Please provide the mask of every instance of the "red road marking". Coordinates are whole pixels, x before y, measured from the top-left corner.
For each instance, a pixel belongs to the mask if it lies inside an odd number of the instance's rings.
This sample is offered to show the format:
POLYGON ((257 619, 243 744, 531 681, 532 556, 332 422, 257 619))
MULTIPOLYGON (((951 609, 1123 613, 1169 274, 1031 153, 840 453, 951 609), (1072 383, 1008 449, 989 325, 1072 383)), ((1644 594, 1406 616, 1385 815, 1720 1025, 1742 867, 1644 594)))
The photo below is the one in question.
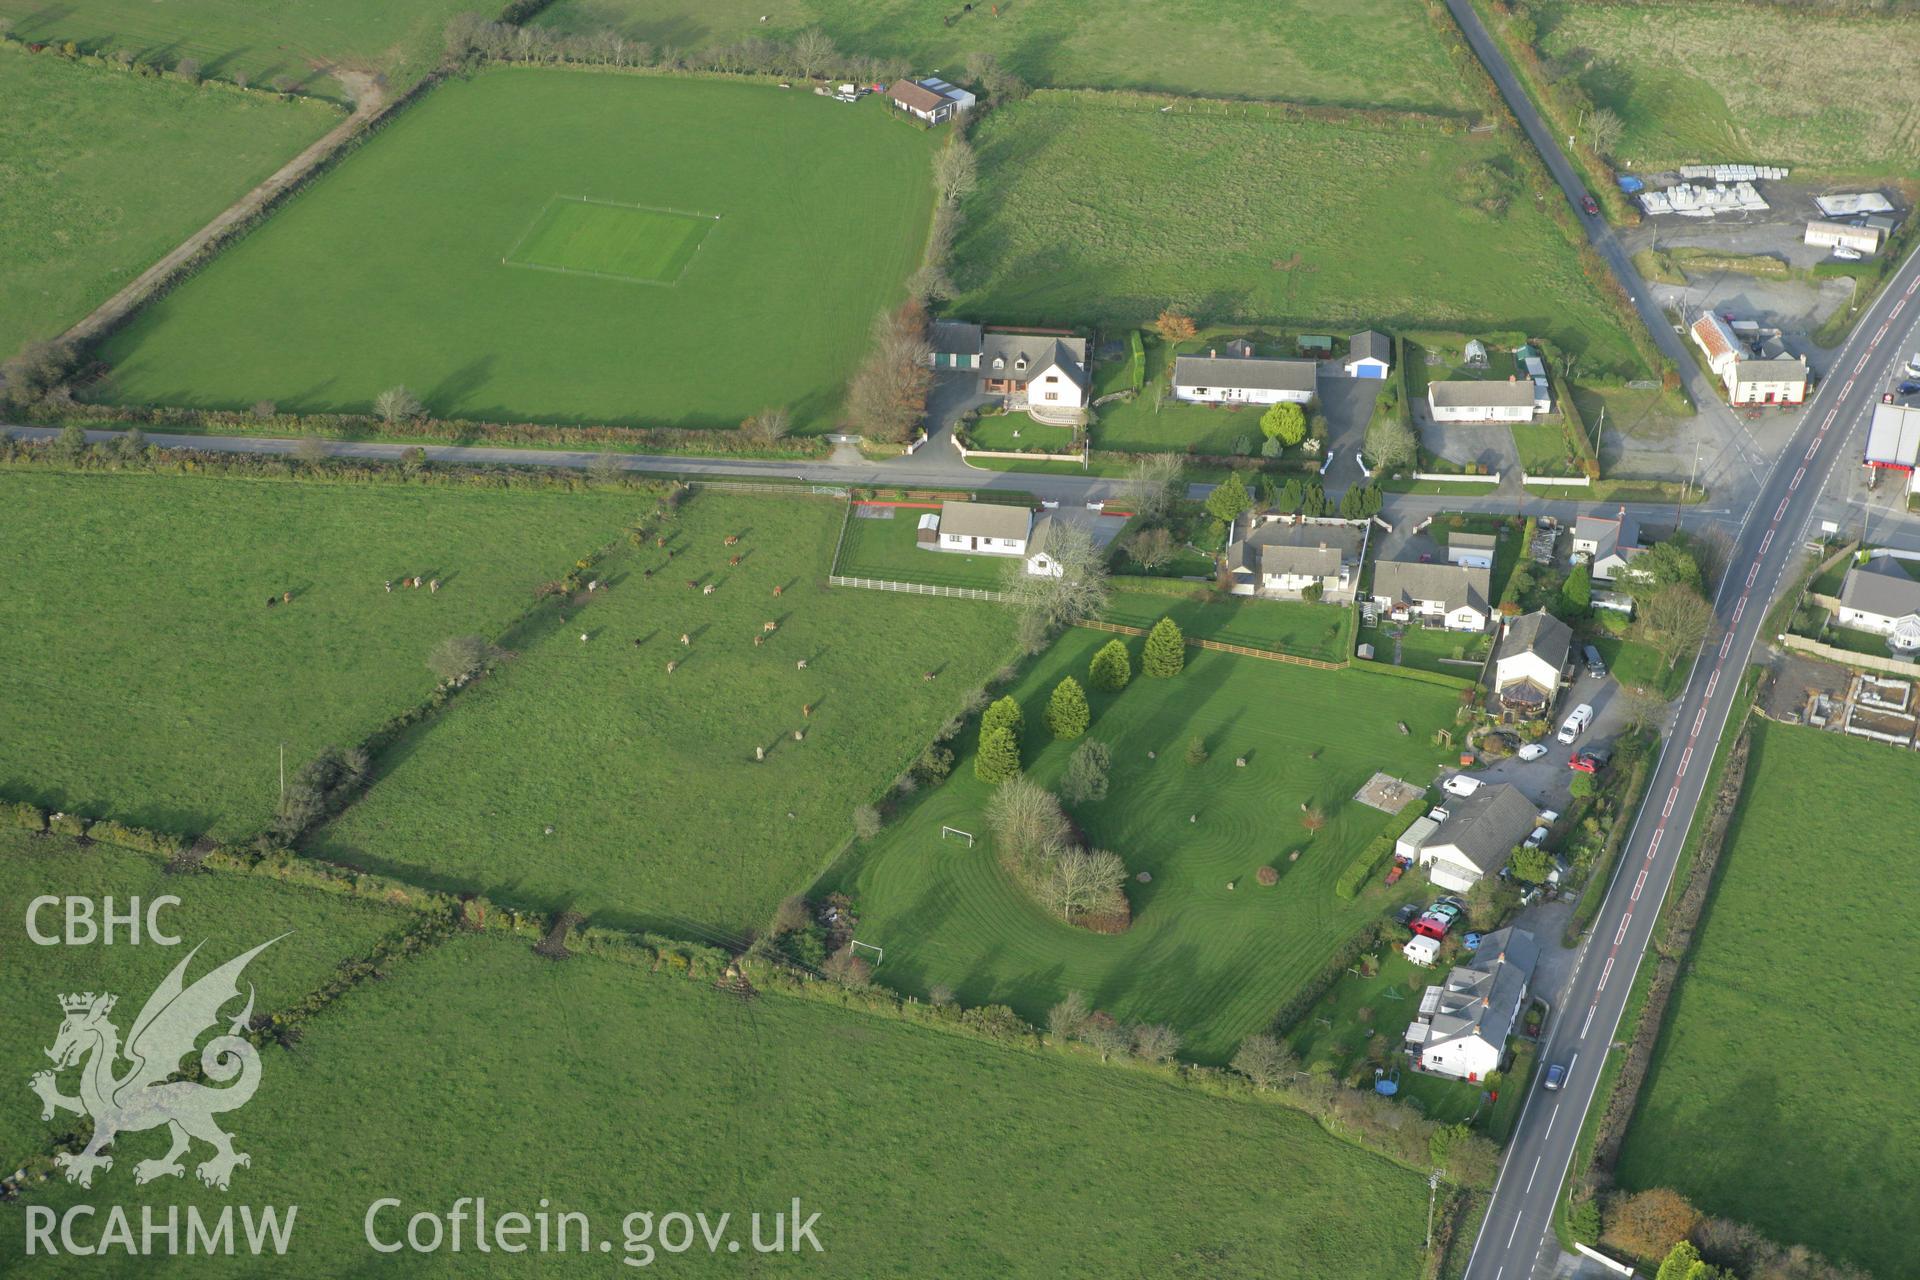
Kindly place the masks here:
POLYGON ((1615 946, 1620 945, 1623 941, 1626 932, 1631 919, 1631 912, 1624 914, 1622 919, 1614 941, 1615 946))
POLYGON ((1647 870, 1644 867, 1638 874, 1631 897, 1632 901, 1637 903, 1645 883, 1647 874, 1647 870))
POLYGON ((1662 812, 1662 818, 1670 817, 1673 809, 1677 801, 1678 794, 1677 785, 1670 790, 1669 795, 1666 800, 1662 812))
POLYGON ((1690 745, 1683 752, 1677 772, 1677 776, 1684 777, 1693 753, 1693 749, 1690 745))

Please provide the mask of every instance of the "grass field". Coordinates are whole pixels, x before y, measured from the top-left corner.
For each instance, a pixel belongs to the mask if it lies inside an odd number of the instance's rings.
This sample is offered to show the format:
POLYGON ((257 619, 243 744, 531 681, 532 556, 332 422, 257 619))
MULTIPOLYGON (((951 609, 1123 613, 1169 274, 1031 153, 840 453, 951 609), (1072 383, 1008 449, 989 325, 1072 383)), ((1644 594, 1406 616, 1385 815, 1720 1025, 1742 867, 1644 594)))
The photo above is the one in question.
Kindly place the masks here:
MULTIPOLYGON (((1316 670, 1190 649, 1186 670, 1174 680, 1137 679, 1118 697, 1094 693, 1090 735, 1113 748, 1110 798, 1072 813, 1090 842, 1120 854, 1130 872, 1149 871, 1151 884, 1127 883, 1135 923, 1125 935, 1098 935, 1058 923, 999 867, 982 813, 991 789, 974 779, 970 750, 941 789, 926 794, 895 826, 846 857, 822 882, 854 897, 862 935, 887 948, 879 979, 914 994, 945 983, 967 1004, 1003 1002, 1035 1020, 1072 989, 1124 1021, 1166 1021, 1182 1029, 1193 1057, 1221 1061, 1246 1034, 1256 1031, 1373 911, 1335 897, 1331 885, 1345 865, 1388 819, 1348 799, 1376 768, 1425 782, 1439 757, 1430 733, 1450 720, 1452 693, 1391 678, 1316 670), (1203 735, 1212 759, 1197 768, 1184 762, 1188 741, 1203 735), (1327 825, 1311 835, 1300 821, 1307 802, 1323 811, 1327 825), (1253 877, 1264 863, 1282 870, 1278 885, 1262 888, 1253 877), (975 833, 974 847, 940 837, 943 824, 975 833)), ((1049 741, 1041 718, 1046 695, 1064 674, 1084 676, 1089 658, 1111 636, 1076 629, 1065 634, 1012 690, 1027 710, 1025 749, 1028 775, 1051 786, 1065 767, 1069 747, 1049 741)))
MULTIPOLYGON (((378 939, 404 926, 402 914, 352 899, 236 874, 166 875, 158 858, 98 844, 84 850, 62 835, 31 839, 23 830, 0 830, 0 912, 11 931, 6 972, 15 995, 0 1006, 0 1066, 16 1087, 0 1090, 0 1149, 15 1162, 78 1122, 70 1113, 42 1122, 39 1099, 23 1086, 33 1072, 50 1066, 42 1051, 53 1044, 62 1016, 57 996, 70 992, 109 991, 120 997, 114 1019, 123 1033, 162 979, 196 944, 204 947, 188 972, 189 981, 276 935, 287 933, 247 966, 245 977, 257 989, 257 1012, 272 1012, 321 986, 342 959, 366 954, 378 939), (112 945, 30 946, 24 931, 28 903, 41 895, 92 898, 98 921, 101 900, 111 895, 116 912, 125 913, 134 898, 144 906, 163 894, 177 896, 180 904, 162 908, 157 918, 162 930, 182 939, 178 947, 157 946, 142 933, 139 945, 129 945, 124 924, 112 945)), ((36 923, 43 934, 63 933, 62 906, 41 909, 36 923)), ((71 1093, 74 1078, 67 1074, 61 1084, 71 1093)))
POLYGON ((1413 625, 1388 623, 1384 626, 1360 627, 1358 638, 1360 643, 1373 644, 1375 651, 1374 662, 1426 670, 1471 681, 1477 677, 1492 642, 1490 635, 1431 629, 1413 625), (1395 629, 1401 633, 1398 640, 1399 662, 1395 663, 1396 641, 1392 634, 1395 629))
POLYGON ((711 216, 679 213, 573 198, 555 197, 506 259, 512 264, 646 283, 675 284, 715 222, 711 216))
POLYGON ((956 251, 957 312, 1009 322, 1124 325, 1147 322, 1167 304, 1181 304, 1203 323, 1310 321, 1341 332, 1362 326, 1524 330, 1580 354, 1584 367, 1638 371, 1638 360, 1613 309, 1583 276, 1574 247, 1521 186, 1508 145, 1499 135, 1468 136, 1419 125, 1284 119, 1251 107, 1251 114, 1162 113, 1151 103, 1044 91, 984 118, 975 132, 984 177, 956 251), (1498 217, 1482 210, 1479 201, 1509 201, 1498 217))
POLYGON ((1155 591, 1128 590, 1124 578, 1118 578, 1104 618, 1117 623, 1150 628, 1162 615, 1174 618, 1188 638, 1201 638, 1337 663, 1347 658, 1354 615, 1350 607, 1243 598, 1210 599, 1207 584, 1195 583, 1192 595, 1172 596, 1155 591))
POLYGON ((118 401, 240 408, 269 397, 284 411, 366 411, 381 389, 404 382, 440 417, 730 428, 767 405, 788 405, 802 430, 831 426, 876 312, 895 304, 920 252, 931 196, 926 135, 901 125, 873 100, 853 109, 811 95, 712 81, 508 68, 445 84, 185 285, 149 307, 105 346, 114 374, 105 395, 118 401), (719 215, 671 290, 584 275, 514 269, 504 261, 556 197, 578 197, 719 215))
POLYGON ((1169 0, 1159 5, 1117 5, 1088 0, 943 7, 893 0, 562 0, 541 13, 539 24, 577 33, 611 29, 659 48, 696 50, 760 35, 782 40, 809 26, 823 31, 848 53, 905 59, 920 73, 933 69, 957 76, 968 52, 986 52, 1031 85, 1127 89, 1355 106, 1387 105, 1457 112, 1470 104, 1432 24, 1416 5, 1380 0, 1353 0, 1337 13, 1304 0, 1169 0), (1356 25, 1365 27, 1365 40, 1352 38, 1356 25))
POLYGON ((704 495, 692 499, 672 526, 668 549, 620 554, 600 570, 612 584, 606 596, 561 625, 548 612, 520 645, 520 660, 463 697, 449 713, 394 747, 367 797, 316 838, 317 852, 421 882, 484 890, 506 903, 592 912, 604 922, 736 935, 764 924, 781 898, 805 888, 850 834, 852 809, 878 797, 972 689, 1011 655, 1012 615, 995 605, 824 586, 843 507, 827 500, 704 495), (711 597, 684 583, 715 584, 711 597))
MULTIPOLYGON (((1010 1050, 959 1036, 773 995, 752 1001, 590 957, 555 965, 508 938, 468 937, 408 962, 315 1020, 295 1053, 272 1052, 255 1101, 230 1119, 254 1160, 225 1195, 172 1179, 135 1190, 117 1165, 93 1191, 140 1203, 299 1205, 298 1231, 276 1271, 300 1277, 401 1274, 610 1276, 647 1257, 627 1244, 622 1220, 633 1211, 728 1214, 741 1254, 653 1253, 654 1268, 671 1274, 992 1277, 1091 1274, 1349 1280, 1404 1274, 1422 1239, 1427 1190, 1418 1175, 1335 1139, 1298 1112, 1212 1097, 1094 1063, 1010 1050), (446 1211, 459 1196, 486 1196, 489 1212, 584 1212, 611 1254, 477 1254, 469 1225, 463 1253, 375 1255, 362 1236, 367 1207, 379 1196, 400 1200, 375 1223, 404 1233, 408 1214, 446 1211), (787 1211, 799 1196, 823 1251, 784 1257, 749 1253, 749 1213, 787 1211)), ((145 1264, 160 1274, 257 1275, 261 1263, 243 1256, 145 1264)), ((0 1214, 0 1246, 19 1254, 22 1212, 0 1214)), ((59 1183, 31 1195, 59 1207, 89 1195, 59 1183)), ((35 1274, 99 1272, 100 1259, 61 1260, 35 1274)), ((126 1146, 144 1156, 154 1135, 132 1135, 126 1146)))
POLYGON ((1920 1005, 1904 957, 1911 915, 1897 891, 1896 851, 1911 847, 1920 770, 1911 757, 1885 747, 1806 729, 1757 722, 1746 784, 1711 899, 1678 988, 1617 1171, 1625 1186, 1672 1185, 1706 1211, 1752 1223, 1766 1234, 1887 1275, 1902 1274, 1912 1253, 1900 1225, 1920 1212, 1920 1189, 1907 1170, 1920 1129, 1898 1062, 1909 1039, 1920 1034, 1920 1005))
POLYGON ((264 825, 275 802, 280 747, 290 772, 327 745, 347 745, 429 694, 435 681, 424 659, 448 635, 496 632, 532 604, 531 589, 617 534, 646 496, 351 488, 183 477, 11 475, 0 480, 0 538, 8 548, 11 589, 0 594, 0 792, 57 808, 179 832, 239 836, 264 825), (441 577, 442 591, 382 590, 382 582, 417 573, 441 577), (265 598, 289 590, 295 601, 268 610, 265 598))
POLYGON ((848 520, 836 572, 842 575, 996 591, 1002 589, 1010 567, 1024 562, 1018 557, 928 550, 917 543, 918 520, 926 511, 912 507, 872 509, 890 513, 887 518, 855 516, 848 520))
POLYGON ((39 0, 0 0, 0 17, 12 20, 14 36, 21 41, 75 42, 85 51, 111 54, 120 50, 171 69, 183 56, 198 59, 204 76, 230 79, 243 72, 256 86, 289 77, 301 93, 346 99, 346 91, 328 72, 334 66, 385 77, 390 92, 404 90, 424 75, 439 59, 445 23, 466 7, 457 0, 408 0, 404 5, 373 0, 285 0, 268 8, 249 0, 173 0, 163 5, 147 0, 89 0, 83 5, 46 4, 39 0))
POLYGON ((11 105, 0 114, 0 310, 0 359, 28 341, 56 336, 336 122, 338 114, 314 102, 286 103, 125 74, 45 55, 29 55, 10 44, 0 46, 0 100, 11 105))
POLYGON ((1579 82, 1596 103, 1616 111, 1626 128, 1616 155, 1638 169, 1727 160, 1798 166, 1826 174, 1851 173, 1911 177, 1920 160, 1920 27, 1909 15, 1859 16, 1741 4, 1578 4, 1556 0, 1534 6, 1543 54, 1578 67, 1579 82), (1877 69, 1875 90, 1861 93, 1857 73, 1864 64, 1877 69))

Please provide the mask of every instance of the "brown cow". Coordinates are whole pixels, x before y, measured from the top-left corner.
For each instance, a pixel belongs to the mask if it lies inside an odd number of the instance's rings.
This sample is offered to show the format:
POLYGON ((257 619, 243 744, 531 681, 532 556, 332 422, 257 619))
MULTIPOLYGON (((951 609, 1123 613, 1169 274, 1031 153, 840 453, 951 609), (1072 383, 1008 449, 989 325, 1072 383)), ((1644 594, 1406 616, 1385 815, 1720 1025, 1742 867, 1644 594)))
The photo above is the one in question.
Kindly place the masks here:
POLYGON ((777 630, 778 623, 774 619, 763 622, 762 627, 763 633, 771 633, 777 630))
POLYGON ((772 593, 773 597, 778 598, 783 595, 783 587, 780 585, 775 585, 772 589, 772 593))
POLYGON ((727 535, 724 540, 724 545, 730 547, 736 545, 740 540, 739 535, 727 535))

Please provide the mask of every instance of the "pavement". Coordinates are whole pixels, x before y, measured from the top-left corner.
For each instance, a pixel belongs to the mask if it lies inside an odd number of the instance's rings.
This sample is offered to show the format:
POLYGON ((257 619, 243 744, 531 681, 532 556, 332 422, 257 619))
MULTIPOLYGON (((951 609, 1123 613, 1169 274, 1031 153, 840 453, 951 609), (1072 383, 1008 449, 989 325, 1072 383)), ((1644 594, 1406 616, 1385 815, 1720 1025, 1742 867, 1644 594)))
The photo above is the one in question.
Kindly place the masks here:
MULTIPOLYGON (((1726 730, 1742 673, 1753 657, 1767 608, 1802 560, 1801 549, 1847 473, 1858 473, 1866 420, 1886 381, 1920 333, 1920 251, 1899 264, 1881 295, 1868 307, 1805 409, 1791 417, 1772 466, 1755 468, 1738 513, 1729 567, 1714 598, 1715 628, 1692 668, 1652 770, 1647 801, 1627 834, 1613 880, 1543 1037, 1543 1059, 1570 1064, 1566 1085, 1557 1094, 1531 1091, 1505 1151, 1499 1176, 1465 1271, 1466 1280, 1512 1280, 1554 1273, 1562 1256, 1551 1223, 1585 1114, 1596 1100, 1600 1065, 1616 1039, 1628 994, 1675 870, 1684 835, 1702 798, 1712 754, 1726 730)), ((1562 154, 1467 0, 1446 0, 1450 11, 1569 199, 1576 201, 1585 186, 1562 154)), ((1673 354, 1708 422, 1727 420, 1703 375, 1661 317, 1612 230, 1597 218, 1585 220, 1595 246, 1626 289, 1662 348, 1673 354)))

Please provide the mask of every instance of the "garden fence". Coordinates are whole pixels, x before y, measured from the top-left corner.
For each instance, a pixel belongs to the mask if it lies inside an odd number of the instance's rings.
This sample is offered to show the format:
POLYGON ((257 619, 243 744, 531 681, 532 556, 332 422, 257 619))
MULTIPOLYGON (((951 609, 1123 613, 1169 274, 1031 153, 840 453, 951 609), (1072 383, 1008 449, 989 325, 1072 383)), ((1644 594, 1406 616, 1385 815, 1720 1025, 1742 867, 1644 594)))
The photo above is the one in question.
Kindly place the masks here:
POLYGON ((828 578, 830 586, 857 588, 997 602, 1005 602, 1008 598, 1005 593, 986 589, 943 586, 894 580, 854 577, 835 574, 828 578))

